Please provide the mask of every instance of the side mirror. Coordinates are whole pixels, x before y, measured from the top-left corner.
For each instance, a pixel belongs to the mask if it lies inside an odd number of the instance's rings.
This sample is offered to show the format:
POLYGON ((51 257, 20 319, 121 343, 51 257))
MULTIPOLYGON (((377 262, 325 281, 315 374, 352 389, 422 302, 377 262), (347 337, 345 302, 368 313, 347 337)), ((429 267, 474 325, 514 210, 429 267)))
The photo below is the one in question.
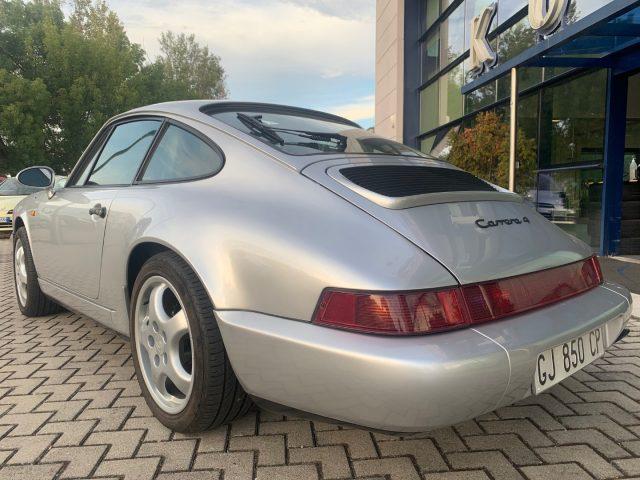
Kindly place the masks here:
POLYGON ((22 170, 17 174, 16 178, 19 183, 28 187, 43 188, 47 188, 52 187, 55 181, 55 173, 50 167, 44 166, 36 166, 32 167, 29 167, 22 170))

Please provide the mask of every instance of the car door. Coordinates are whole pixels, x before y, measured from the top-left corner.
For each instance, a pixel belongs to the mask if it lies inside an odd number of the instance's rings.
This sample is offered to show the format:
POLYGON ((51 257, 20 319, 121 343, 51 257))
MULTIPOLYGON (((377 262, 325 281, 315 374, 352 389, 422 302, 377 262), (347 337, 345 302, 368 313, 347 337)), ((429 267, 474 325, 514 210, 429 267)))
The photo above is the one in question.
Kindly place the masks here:
POLYGON ((162 119, 146 118, 126 121, 114 125, 104 134, 105 140, 91 149, 65 187, 56 191, 52 198, 42 201, 30 220, 30 234, 36 256, 36 264, 39 277, 72 292, 91 299, 99 298, 101 263, 105 228, 108 221, 114 221, 108 216, 111 203, 121 190, 131 185, 162 123, 162 119))

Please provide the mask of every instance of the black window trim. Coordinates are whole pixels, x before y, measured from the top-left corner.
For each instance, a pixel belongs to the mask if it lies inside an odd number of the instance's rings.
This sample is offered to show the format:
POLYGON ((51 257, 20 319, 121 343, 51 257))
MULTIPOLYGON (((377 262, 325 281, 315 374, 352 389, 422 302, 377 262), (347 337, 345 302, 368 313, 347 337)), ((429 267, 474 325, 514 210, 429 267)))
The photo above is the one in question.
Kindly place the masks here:
POLYGON ((113 188, 128 187, 132 185, 141 167, 139 166, 131 182, 123 184, 90 185, 86 183, 90 178, 96 163, 100 157, 103 150, 114 131, 118 126, 139 121, 151 120, 160 122, 160 126, 144 156, 140 165, 143 165, 166 120, 164 116, 143 114, 141 115, 135 115, 119 118, 109 123, 105 124, 96 136, 94 141, 85 151, 79 162, 76 165, 69 176, 68 183, 74 183, 71 185, 65 185, 65 188, 113 188), (85 165, 89 170, 89 175, 82 185, 75 184, 79 176, 84 170, 85 165))
POLYGON ((195 181, 213 177, 222 171, 226 163, 226 157, 222 148, 202 132, 186 124, 171 118, 165 118, 163 124, 159 130, 136 174, 132 185, 145 185, 164 184, 181 183, 195 181), (193 135, 204 143, 220 156, 221 162, 219 168, 212 170, 212 172, 207 174, 177 179, 159 180, 143 180, 143 177, 154 154, 169 126, 174 126, 183 130, 193 135))
POLYGON ((228 112, 251 112, 266 113, 296 116, 331 122, 338 123, 360 129, 363 129, 359 124, 343 117, 325 112, 299 107, 257 102, 221 102, 204 105, 200 109, 201 112, 217 120, 214 114, 228 112))

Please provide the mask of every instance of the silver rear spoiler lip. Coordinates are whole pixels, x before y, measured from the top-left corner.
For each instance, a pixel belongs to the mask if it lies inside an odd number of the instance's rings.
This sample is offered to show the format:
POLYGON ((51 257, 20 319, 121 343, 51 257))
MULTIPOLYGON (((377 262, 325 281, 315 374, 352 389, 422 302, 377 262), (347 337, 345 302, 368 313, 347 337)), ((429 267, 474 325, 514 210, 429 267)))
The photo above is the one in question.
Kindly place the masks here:
POLYGON ((389 209, 398 210, 421 206, 449 203, 464 202, 492 201, 515 202, 523 203, 523 199, 520 195, 506 191, 486 192, 488 191, 464 191, 429 193, 425 194, 401 197, 391 197, 379 194, 362 187, 352 182, 341 174, 340 170, 345 166, 343 165, 330 166, 326 171, 327 175, 339 183, 372 202, 382 207, 389 209))

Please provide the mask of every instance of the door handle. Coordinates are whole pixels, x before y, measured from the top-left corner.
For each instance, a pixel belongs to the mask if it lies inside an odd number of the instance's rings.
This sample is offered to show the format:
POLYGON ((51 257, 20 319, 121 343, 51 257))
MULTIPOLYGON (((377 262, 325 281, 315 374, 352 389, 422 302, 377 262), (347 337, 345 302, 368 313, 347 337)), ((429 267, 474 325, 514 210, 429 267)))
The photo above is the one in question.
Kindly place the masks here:
POLYGON ((107 210, 106 207, 101 206, 100 202, 91 208, 89 210, 89 215, 96 215, 102 218, 105 218, 107 210))

